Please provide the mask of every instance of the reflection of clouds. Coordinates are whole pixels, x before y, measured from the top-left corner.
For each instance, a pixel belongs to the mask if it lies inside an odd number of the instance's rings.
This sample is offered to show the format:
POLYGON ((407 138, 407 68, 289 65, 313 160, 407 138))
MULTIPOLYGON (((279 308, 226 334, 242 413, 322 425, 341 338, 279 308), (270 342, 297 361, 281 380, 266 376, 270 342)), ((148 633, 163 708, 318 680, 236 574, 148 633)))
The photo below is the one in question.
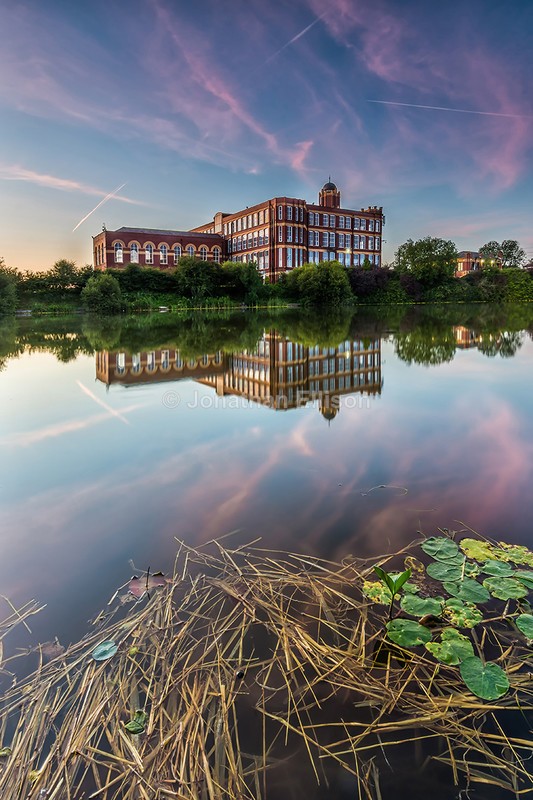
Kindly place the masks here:
POLYGON ((6 445, 21 446, 27 446, 35 444, 49 438, 53 438, 92 427, 117 416, 122 419, 124 414, 130 413, 143 407, 143 404, 133 404, 122 409, 122 413, 110 413, 111 409, 101 414, 89 416, 84 419, 79 419, 48 425, 33 431, 24 431, 19 433, 15 433, 5 437, 2 443, 6 445))

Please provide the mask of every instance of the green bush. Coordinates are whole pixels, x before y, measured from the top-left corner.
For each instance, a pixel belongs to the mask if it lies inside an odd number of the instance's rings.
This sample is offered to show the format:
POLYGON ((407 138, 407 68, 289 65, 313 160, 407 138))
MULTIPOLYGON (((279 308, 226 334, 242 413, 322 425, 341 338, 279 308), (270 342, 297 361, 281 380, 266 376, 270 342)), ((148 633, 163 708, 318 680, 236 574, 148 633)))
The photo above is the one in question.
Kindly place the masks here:
POLYGON ((105 314, 111 314, 121 312, 123 305, 121 291, 118 281, 111 275, 107 273, 101 273, 91 277, 82 291, 81 298, 84 308, 88 311, 105 314))
POLYGON ((12 314, 15 312, 17 305, 17 286, 13 271, 5 268, 2 261, 0 264, 0 315, 8 314, 12 314))

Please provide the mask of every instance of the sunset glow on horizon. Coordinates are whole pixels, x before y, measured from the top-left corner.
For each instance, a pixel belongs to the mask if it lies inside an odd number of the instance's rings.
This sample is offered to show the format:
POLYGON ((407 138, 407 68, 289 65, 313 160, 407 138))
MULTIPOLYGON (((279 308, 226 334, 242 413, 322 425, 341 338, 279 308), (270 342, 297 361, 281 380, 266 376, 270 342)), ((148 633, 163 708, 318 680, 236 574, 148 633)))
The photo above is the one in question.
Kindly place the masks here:
POLYGON ((387 222, 384 232, 383 261, 390 261, 401 242, 430 235, 453 240, 459 249, 476 249, 488 240, 517 239, 532 261, 533 113, 530 73, 533 2, 518 0, 510 6, 494 0, 454 0, 442 6, 414 0, 378 0, 370 6, 355 0, 310 0, 220 3, 215 0, 131 0, 72 4, 62 0, 25 0, 0 6, 4 40, 1 55, 0 101, 2 112, 0 171, 2 229, 0 254, 10 268, 46 270, 59 258, 74 259, 79 266, 92 262, 91 239, 105 224, 110 231, 124 226, 186 230, 206 222, 218 211, 231 212, 280 195, 316 202, 318 190, 330 175, 341 191, 343 208, 383 206, 387 222))

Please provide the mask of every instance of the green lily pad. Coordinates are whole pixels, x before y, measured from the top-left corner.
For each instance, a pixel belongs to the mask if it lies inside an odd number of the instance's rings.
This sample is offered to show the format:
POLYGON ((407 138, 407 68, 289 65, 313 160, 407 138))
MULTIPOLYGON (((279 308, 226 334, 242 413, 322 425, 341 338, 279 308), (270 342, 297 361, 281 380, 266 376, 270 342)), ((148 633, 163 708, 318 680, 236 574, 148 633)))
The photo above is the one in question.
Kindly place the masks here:
POLYGON ((415 584, 410 582, 406 582, 403 586, 402 588, 404 593, 407 594, 415 595, 416 594, 420 591, 420 587, 415 584))
POLYGON ((465 659, 460 665, 460 673, 468 689, 477 696, 485 700, 495 700, 505 695, 509 688, 509 682, 506 674, 497 664, 490 662, 484 663, 476 656, 472 656, 465 659))
POLYGON ((452 598, 446 601, 443 611, 443 615, 454 625, 461 628, 472 628, 480 622, 483 618, 482 612, 474 605, 470 603, 465 603, 457 598, 452 598))
POLYGON ((431 633, 427 628, 412 620, 396 619, 387 623, 387 635, 394 643, 404 647, 410 647, 424 644, 431 639, 431 633))
POLYGON ((482 572, 491 576, 500 577, 510 577, 514 571, 512 567, 507 563, 501 561, 489 560, 483 565, 482 572))
POLYGON ((9 747, 3 747, 1 748, 0 749, 0 757, 7 757, 12 754, 12 749, 9 747))
POLYGON ((502 600, 517 599, 524 597, 528 594, 528 589, 519 581, 513 578, 507 578, 493 577, 483 580, 483 586, 495 597, 502 600))
POLYGON ((137 709, 135 713, 133 718, 124 726, 127 731, 135 735, 138 735, 144 732, 145 728, 146 720, 148 719, 148 715, 141 709, 137 709))
POLYGON ((390 605, 392 598, 391 592, 389 590, 381 581, 364 581, 362 590, 364 595, 374 602, 386 605, 390 605))
POLYGON ((407 613, 416 617, 422 617, 428 614, 438 617, 441 614, 444 600, 441 598, 429 598, 420 597, 415 595, 407 594, 402 597, 401 604, 402 609, 407 613))
POLYGON ((509 545, 503 542, 500 542, 501 550, 505 555, 499 557, 503 560, 509 560, 517 564, 527 565, 533 567, 533 553, 527 547, 519 545, 509 545))
POLYGON ((479 562, 485 562, 491 560, 497 560, 497 548, 490 544, 490 543, 469 538, 465 538, 458 544, 468 558, 471 558, 479 562))
POLYGON ((445 628, 441 634, 441 642, 429 642, 425 644, 426 649, 434 655, 440 662, 450 665, 458 665, 460 662, 474 654, 472 643, 467 637, 460 633, 454 628, 445 628))
POLYGON ((460 553, 457 543, 446 537, 432 537, 421 543, 421 549, 436 560, 446 562, 454 561, 459 555, 460 561, 464 560, 464 556, 460 553))
POLYGON ((448 582, 444 583, 444 588, 449 594, 462 600, 473 603, 482 603, 490 600, 490 594, 487 588, 477 581, 470 578, 466 578, 459 582, 448 582))
POLYGON ((92 658, 97 661, 103 661, 108 659, 115 655, 118 650, 118 647, 113 640, 109 640, 101 643, 95 647, 91 654, 92 658))
POLYGON ((429 576, 441 582, 452 581, 460 581, 463 576, 462 567, 455 565, 436 561, 429 564, 427 568, 427 572, 429 576))
POLYGON ((533 589, 533 572, 529 571, 515 571, 513 577, 518 580, 529 589, 533 589))
POLYGON ((518 628, 529 640, 533 640, 533 615, 529 614, 522 614, 517 617, 515 621, 518 628))
POLYGON ((475 578, 480 574, 481 570, 480 566, 474 562, 466 562, 464 566, 464 570, 465 576, 475 578))

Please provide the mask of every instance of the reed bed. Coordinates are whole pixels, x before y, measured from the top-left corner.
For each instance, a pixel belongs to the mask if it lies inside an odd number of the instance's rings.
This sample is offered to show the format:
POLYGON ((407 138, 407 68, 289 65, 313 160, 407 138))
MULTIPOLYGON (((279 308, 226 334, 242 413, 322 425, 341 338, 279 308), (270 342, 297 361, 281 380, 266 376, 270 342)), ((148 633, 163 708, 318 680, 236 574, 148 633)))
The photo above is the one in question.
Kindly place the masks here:
MULTIPOLYGON (((398 747, 421 747, 449 770, 450 782, 463 788, 475 783, 492 785, 517 797, 531 791, 530 741, 508 731, 507 714, 529 715, 533 707, 533 666, 530 650, 517 639, 503 614, 479 624, 474 641, 480 647, 491 646, 494 660, 505 664, 512 690, 496 703, 477 699, 462 684, 457 669, 438 663, 427 653, 383 644, 384 609, 371 604, 360 591, 372 568, 353 557, 341 563, 262 549, 255 543, 233 549, 216 542, 197 550, 180 544, 173 574, 160 589, 153 589, 141 599, 127 604, 127 587, 119 591, 83 639, 27 677, 17 681, 5 692, 0 713, 1 746, 11 749, 0 761, 0 794, 1 800, 98 798, 102 800, 238 800, 285 796, 278 777, 289 769, 306 770, 317 784, 325 785, 341 770, 353 782, 355 799, 381 800, 379 768, 398 747), (90 653, 103 640, 114 640, 119 651, 105 662, 95 662, 90 653), (144 731, 132 734, 125 725, 143 711, 144 731)), ((409 553, 408 549, 378 562, 395 563, 409 553)))

